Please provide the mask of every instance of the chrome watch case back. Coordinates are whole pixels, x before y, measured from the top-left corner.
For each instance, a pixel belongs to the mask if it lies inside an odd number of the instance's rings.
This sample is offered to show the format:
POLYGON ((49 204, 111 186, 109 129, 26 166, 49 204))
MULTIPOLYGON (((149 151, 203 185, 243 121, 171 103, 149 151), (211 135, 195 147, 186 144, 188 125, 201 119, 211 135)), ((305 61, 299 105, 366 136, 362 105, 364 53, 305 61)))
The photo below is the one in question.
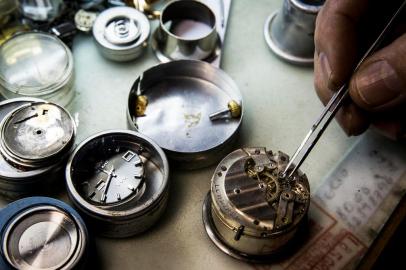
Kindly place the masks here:
POLYGON ((93 35, 99 50, 105 58, 115 61, 128 61, 133 60, 141 55, 146 47, 150 33, 150 24, 147 17, 142 12, 130 7, 115 7, 106 10, 99 14, 95 20, 93 26, 93 35))
POLYGON ((0 211, 2 219, 0 220, 1 238, 0 268, 5 270, 18 269, 84 269, 88 259, 89 249, 89 237, 87 229, 83 220, 75 210, 63 202, 51 198, 43 197, 30 197, 12 203, 0 211))
POLYGON ((245 148, 234 151, 220 162, 212 178, 211 191, 206 198, 203 208, 203 219, 206 231, 213 242, 224 252, 238 259, 254 262, 263 262, 272 259, 269 255, 280 252, 289 244, 301 225, 305 223, 310 202, 310 190, 307 176, 298 170, 290 180, 281 176, 290 158, 282 152, 274 153, 263 148, 245 148))
POLYGON ((89 218, 97 231, 102 235, 110 237, 126 237, 140 233, 152 226, 160 216, 165 208, 168 195, 168 185, 169 169, 165 154, 155 143, 148 138, 136 132, 120 130, 113 130, 100 133, 93 136, 81 143, 70 157, 66 171, 68 195, 79 210, 89 218))
POLYGON ((55 104, 33 99, 14 99, 0 104, 0 109, 9 114, 1 114, 3 118, 0 125, 0 193, 9 199, 23 197, 28 195, 43 194, 45 190, 49 191, 54 189, 62 184, 62 169, 66 163, 67 158, 73 146, 76 133, 76 126, 70 114, 63 108, 55 104))

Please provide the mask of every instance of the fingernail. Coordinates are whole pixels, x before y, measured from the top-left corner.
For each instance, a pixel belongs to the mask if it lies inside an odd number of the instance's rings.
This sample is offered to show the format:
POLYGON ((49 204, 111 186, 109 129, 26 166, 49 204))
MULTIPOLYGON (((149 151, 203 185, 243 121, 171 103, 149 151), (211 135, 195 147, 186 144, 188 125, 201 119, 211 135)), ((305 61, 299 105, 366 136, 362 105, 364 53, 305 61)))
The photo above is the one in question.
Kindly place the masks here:
POLYGON ((384 60, 379 60, 381 61, 374 62, 364 67, 358 71, 355 80, 356 86, 358 93, 363 101, 367 104, 372 107, 380 106, 385 104, 397 98, 401 94, 402 82, 399 77, 397 73, 393 68, 388 62, 384 60))
POLYGON ((328 59, 325 53, 321 52, 319 55, 319 58, 321 70, 322 79, 326 85, 330 88, 330 79, 332 72, 330 64, 328 59))

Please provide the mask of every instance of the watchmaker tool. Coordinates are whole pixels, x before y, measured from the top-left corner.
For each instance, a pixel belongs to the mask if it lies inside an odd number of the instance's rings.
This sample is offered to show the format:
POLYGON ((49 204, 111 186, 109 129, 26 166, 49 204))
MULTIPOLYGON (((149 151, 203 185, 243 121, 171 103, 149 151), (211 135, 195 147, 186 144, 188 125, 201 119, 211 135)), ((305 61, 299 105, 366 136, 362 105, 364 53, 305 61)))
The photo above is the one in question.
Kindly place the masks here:
POLYGON ((177 166, 186 169, 195 169, 217 163, 228 153, 232 150, 233 144, 236 140, 241 126, 243 115, 243 103, 241 94, 235 82, 223 71, 206 62, 193 60, 179 60, 157 65, 145 71, 134 83, 129 93, 127 113, 128 127, 149 137, 158 143, 166 152, 171 160, 175 162, 177 166), (222 120, 210 119, 210 115, 224 107, 233 107, 232 114, 228 108, 219 116, 222 120))
MULTIPOLYGON (((349 94, 349 81, 347 81, 332 97, 320 115, 313 124, 310 130, 292 157, 285 169, 281 175, 282 179, 286 177, 291 178, 307 157, 320 138, 327 127, 349 94)), ((384 39, 386 34, 399 16, 406 5, 406 1, 405 0, 391 18, 378 37, 363 56, 356 66, 353 72, 354 73, 358 70, 367 57, 377 50, 384 39)))
POLYGON ((302 65, 310 65, 313 63, 314 49, 314 34, 316 18, 318 13, 326 0, 284 0, 283 6, 280 11, 273 12, 267 19, 265 23, 264 32, 265 41, 274 54, 283 60, 293 64, 302 65))

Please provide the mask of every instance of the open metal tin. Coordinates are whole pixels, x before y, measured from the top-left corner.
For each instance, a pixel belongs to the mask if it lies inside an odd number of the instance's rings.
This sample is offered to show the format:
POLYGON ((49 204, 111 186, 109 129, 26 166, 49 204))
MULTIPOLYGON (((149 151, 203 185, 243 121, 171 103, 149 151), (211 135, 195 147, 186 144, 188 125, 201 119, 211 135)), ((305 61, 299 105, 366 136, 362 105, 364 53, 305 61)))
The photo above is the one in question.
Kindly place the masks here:
POLYGON ((180 60, 158 65, 147 70, 136 80, 129 93, 127 113, 129 128, 140 132, 153 139, 165 150, 169 157, 178 166, 185 169, 192 169, 204 167, 214 164, 231 151, 241 126, 243 114, 242 96, 235 82, 223 71, 206 62, 190 60, 180 60), (210 115, 220 110, 226 109, 231 101, 239 105, 240 113, 234 117, 226 116, 214 121, 210 119, 210 115))
POLYGON ((86 265, 89 252, 89 237, 87 229, 83 220, 75 210, 63 202, 51 198, 43 197, 30 197, 12 203, 0 211, 1 216, 0 225, 1 235, 0 268, 4 270, 19 269, 35 269, 40 270, 63 269, 86 269, 86 265))
POLYGON ((198 1, 179 0, 170 2, 163 8, 159 21, 159 25, 153 35, 152 42, 152 47, 158 59, 162 62, 166 62, 185 59, 196 60, 202 60, 211 62, 218 57, 221 49, 221 40, 217 31, 216 15, 208 6, 203 3, 198 1))

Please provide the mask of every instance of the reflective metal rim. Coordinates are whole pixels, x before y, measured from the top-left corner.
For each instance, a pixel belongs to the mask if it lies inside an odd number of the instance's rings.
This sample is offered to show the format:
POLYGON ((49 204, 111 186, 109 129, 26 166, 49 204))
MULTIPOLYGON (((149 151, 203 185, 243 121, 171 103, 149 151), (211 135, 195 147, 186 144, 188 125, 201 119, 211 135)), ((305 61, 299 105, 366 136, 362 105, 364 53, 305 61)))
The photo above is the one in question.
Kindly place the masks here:
POLYGON ((251 263, 266 263, 272 261, 273 257, 272 255, 258 256, 248 254, 240 252, 226 245, 216 228, 213 220, 211 214, 212 200, 209 192, 206 196, 203 205, 202 213, 203 223, 206 232, 208 236, 212 241, 218 249, 219 249, 223 252, 232 257, 236 259, 251 263))
POLYGON ((314 61, 313 57, 311 58, 305 58, 296 56, 288 53, 282 50, 274 41, 271 36, 270 31, 273 21, 278 13, 280 11, 275 11, 267 18, 264 27, 264 34, 265 40, 268 46, 274 54, 286 62, 298 65, 312 65, 314 61))
MULTIPOLYGON (((194 60, 198 61, 198 59, 189 58, 179 59, 173 59, 164 54, 161 50, 159 44, 157 36, 158 34, 156 33, 160 30, 156 29, 153 34, 151 40, 151 46, 154 53, 157 59, 162 63, 167 63, 172 61, 183 60, 194 60)), ((220 36, 218 36, 217 43, 216 47, 212 54, 207 58, 205 59, 200 60, 211 64, 214 63, 221 54, 222 46, 220 36)))
POLYGON ((7 226, 5 230, 2 250, 7 261, 14 267, 18 269, 31 269, 32 266, 36 269, 71 269, 74 265, 70 264, 77 262, 79 257, 83 254, 83 237, 80 224, 76 218, 68 214, 66 211, 54 206, 46 205, 37 205, 24 210, 16 215, 7 226), (47 213, 46 219, 40 217, 36 220, 28 221, 41 212, 54 212, 52 213, 47 213), (58 257, 54 250, 65 251, 59 258, 60 260, 55 261, 58 257), (51 227, 45 223, 53 222, 56 227, 51 227), (50 258, 49 254, 53 254, 51 262, 43 259, 50 258), (24 239, 29 241, 28 245, 22 245, 24 239), (66 250, 67 246, 66 237, 69 237, 69 246, 66 250), (60 242, 57 247, 53 247, 56 242, 60 242), (16 250, 18 254, 11 254, 16 250), (32 264, 26 262, 27 258, 32 264), (39 266, 33 266, 37 262, 39 266), (35 237, 31 237, 33 232, 35 237), (16 232, 17 236, 12 234, 16 232), (42 240, 40 236, 44 236, 42 240), (48 231, 41 231, 44 229, 48 231))

